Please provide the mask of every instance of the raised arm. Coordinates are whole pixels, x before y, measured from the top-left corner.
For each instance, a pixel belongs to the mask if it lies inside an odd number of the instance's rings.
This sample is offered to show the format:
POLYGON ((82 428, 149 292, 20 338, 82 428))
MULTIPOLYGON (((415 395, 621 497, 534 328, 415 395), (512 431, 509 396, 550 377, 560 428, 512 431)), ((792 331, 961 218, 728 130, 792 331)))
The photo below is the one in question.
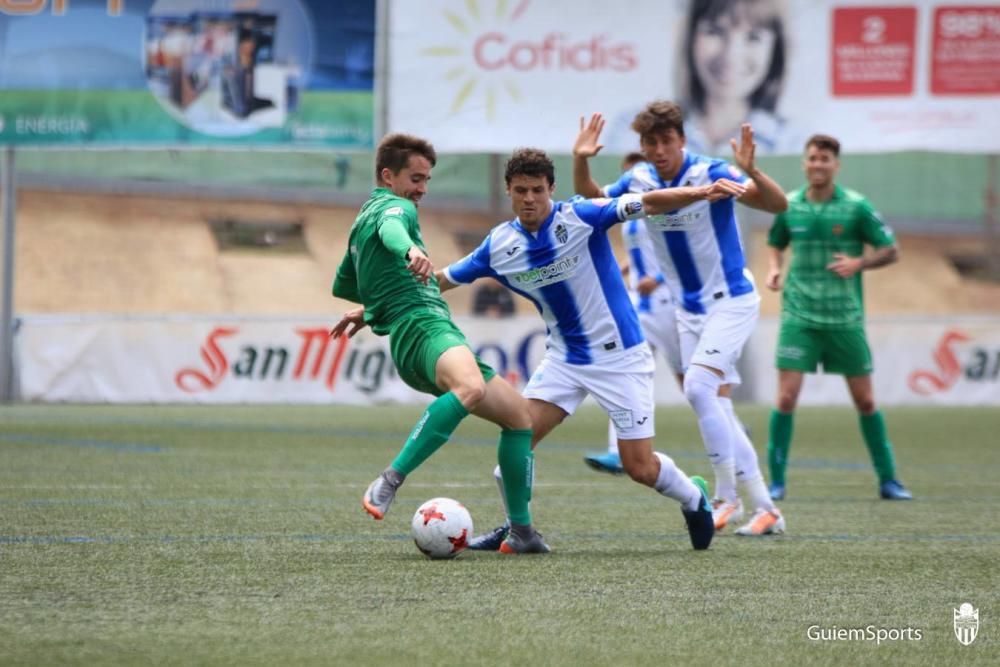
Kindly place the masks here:
POLYGON ((714 202, 729 197, 743 197, 748 187, 738 182, 723 178, 719 179, 708 185, 696 187, 678 187, 654 190, 641 194, 644 212, 648 215, 657 215, 678 209, 703 200, 714 202))
POLYGON ((755 160, 755 145, 751 124, 743 124, 741 128, 741 136, 739 145, 734 138, 730 140, 736 164, 744 171, 751 180, 747 185, 746 193, 740 198, 740 202, 750 207, 776 214, 785 211, 788 206, 787 198, 781 187, 772 179, 757 167, 755 160))
POLYGON ((574 189, 576 193, 588 198, 602 197, 604 193, 600 186, 594 181, 589 168, 589 158, 597 155, 604 146, 598 141, 605 122, 601 114, 593 114, 586 124, 584 118, 580 117, 580 131, 573 147, 573 177, 574 189))
POLYGON ((396 255, 404 259, 407 263, 407 269, 421 282, 426 284, 433 272, 433 265, 425 253, 413 242, 402 221, 396 218, 389 218, 381 223, 379 227, 379 236, 384 246, 396 255))

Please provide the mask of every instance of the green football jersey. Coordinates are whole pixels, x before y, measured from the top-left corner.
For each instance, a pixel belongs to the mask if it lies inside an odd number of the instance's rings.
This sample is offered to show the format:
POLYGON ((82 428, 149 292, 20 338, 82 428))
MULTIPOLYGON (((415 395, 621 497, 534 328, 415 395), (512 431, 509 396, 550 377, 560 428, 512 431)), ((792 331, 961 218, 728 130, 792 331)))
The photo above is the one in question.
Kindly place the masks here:
POLYGON ((854 257, 862 255, 865 243, 875 247, 891 246, 896 242, 891 228, 883 222, 868 200, 860 193, 836 186, 830 201, 819 203, 807 201, 805 187, 788 194, 788 210, 776 216, 768 235, 768 244, 781 250, 791 246, 791 261, 783 289, 782 318, 817 328, 847 328, 864 325, 863 291, 861 271, 846 280, 827 268, 837 252, 854 257))
POLYGON ((434 313, 450 318, 448 306, 441 296, 437 281, 433 276, 425 286, 408 270, 406 259, 390 251, 383 243, 379 233, 381 225, 390 220, 400 220, 414 244, 426 252, 419 228, 416 206, 412 201, 396 196, 387 188, 376 188, 360 210, 350 232, 348 249, 337 271, 333 287, 333 295, 365 305, 365 321, 376 335, 385 335, 391 332, 393 325, 404 317, 417 313, 434 313))

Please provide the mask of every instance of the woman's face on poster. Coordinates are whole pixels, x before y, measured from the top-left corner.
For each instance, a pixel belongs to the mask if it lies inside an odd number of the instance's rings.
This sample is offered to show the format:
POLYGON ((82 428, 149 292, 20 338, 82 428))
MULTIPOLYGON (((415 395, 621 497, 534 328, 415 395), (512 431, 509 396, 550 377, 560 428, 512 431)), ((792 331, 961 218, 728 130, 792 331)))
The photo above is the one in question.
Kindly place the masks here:
POLYGON ((775 31, 741 12, 733 11, 710 18, 703 18, 697 22, 692 43, 692 51, 695 73, 709 98, 747 98, 763 83, 770 67, 776 40, 775 31))

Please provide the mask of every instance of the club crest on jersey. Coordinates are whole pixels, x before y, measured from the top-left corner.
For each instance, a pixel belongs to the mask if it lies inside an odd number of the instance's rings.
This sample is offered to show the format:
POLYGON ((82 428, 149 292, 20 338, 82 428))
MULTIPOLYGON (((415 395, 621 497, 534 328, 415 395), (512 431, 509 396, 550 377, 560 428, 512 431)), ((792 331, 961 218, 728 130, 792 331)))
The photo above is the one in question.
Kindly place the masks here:
POLYGON ((835 236, 839 236, 843 233, 844 229, 843 225, 841 224, 837 224, 832 227, 832 232, 835 236))
POLYGON ((396 216, 403 215, 403 211, 402 207, 396 206, 385 210, 383 215, 390 216, 396 216))
POLYGON ((564 225, 563 226, 561 223, 556 226, 554 233, 557 240, 560 244, 565 244, 568 239, 568 233, 564 225))
POLYGON ((642 207, 642 201, 628 201, 624 207, 624 211, 626 215, 632 215, 637 213, 641 211, 642 207))

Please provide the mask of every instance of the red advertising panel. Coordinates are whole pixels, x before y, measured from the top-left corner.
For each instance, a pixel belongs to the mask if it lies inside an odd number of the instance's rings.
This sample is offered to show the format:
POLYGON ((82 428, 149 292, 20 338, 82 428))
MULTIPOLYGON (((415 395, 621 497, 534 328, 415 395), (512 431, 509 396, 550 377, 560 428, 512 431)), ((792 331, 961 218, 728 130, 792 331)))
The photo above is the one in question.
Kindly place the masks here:
POLYGON ((833 13, 833 33, 831 58, 833 96, 867 96, 908 95, 913 93, 916 25, 917 12, 915 7, 898 7, 864 7, 836 8, 833 13))
POLYGON ((937 7, 934 12, 933 31, 933 48, 931 56, 931 93, 937 95, 1000 94, 1000 5, 994 6, 955 6, 937 7))

